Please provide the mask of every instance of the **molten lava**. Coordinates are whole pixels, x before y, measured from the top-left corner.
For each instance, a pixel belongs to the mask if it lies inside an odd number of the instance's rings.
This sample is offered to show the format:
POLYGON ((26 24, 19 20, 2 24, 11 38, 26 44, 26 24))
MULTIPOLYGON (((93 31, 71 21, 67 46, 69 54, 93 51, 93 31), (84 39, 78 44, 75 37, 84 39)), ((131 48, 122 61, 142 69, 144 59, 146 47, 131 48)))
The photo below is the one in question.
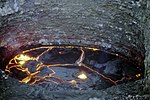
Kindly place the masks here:
MULTIPOLYGON (((27 50, 22 51, 22 53, 17 55, 9 61, 9 63, 6 67, 6 71, 16 77, 19 81, 23 83, 27 83, 31 85, 35 84, 50 83, 58 84, 65 83, 76 84, 81 81, 90 79, 89 81, 98 76, 99 78, 96 80, 100 80, 100 78, 104 78, 103 79, 108 81, 111 83, 116 85, 117 83, 122 81, 126 79, 127 80, 131 80, 137 77, 137 78, 141 77, 141 73, 137 73, 131 77, 124 75, 121 72, 122 77, 117 78, 113 78, 106 74, 106 69, 104 70, 99 70, 104 68, 105 66, 104 67, 100 67, 101 66, 97 64, 96 66, 96 62, 92 64, 94 65, 85 63, 83 62, 91 62, 95 60, 87 60, 90 58, 87 58, 86 53, 88 53, 84 51, 88 50, 90 52, 94 52, 95 54, 96 55, 98 51, 99 53, 101 49, 84 47, 72 46, 40 46, 42 47, 38 47, 27 50), (71 75, 71 74, 75 73, 75 75, 71 75), (97 66, 97 65, 99 66, 98 67, 94 67, 97 66), (99 69, 95 69, 98 68, 99 67, 99 69)), ((88 54, 91 55, 95 55, 91 53, 90 53, 88 54)), ((91 58, 92 59, 96 59, 92 56, 91 58)))

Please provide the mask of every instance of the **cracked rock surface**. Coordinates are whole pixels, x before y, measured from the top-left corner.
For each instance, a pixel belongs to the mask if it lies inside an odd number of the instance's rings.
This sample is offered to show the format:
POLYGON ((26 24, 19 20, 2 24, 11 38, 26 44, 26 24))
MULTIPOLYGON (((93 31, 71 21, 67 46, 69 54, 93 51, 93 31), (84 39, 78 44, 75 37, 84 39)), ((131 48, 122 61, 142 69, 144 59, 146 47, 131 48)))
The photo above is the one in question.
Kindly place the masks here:
POLYGON ((62 0, 64 1, 58 0, 0 0, 0 27, 0 47, 7 47, 9 51, 13 52, 23 45, 39 44, 48 45, 63 44, 92 46, 101 48, 101 49, 116 53, 121 53, 121 55, 125 56, 132 61, 135 61, 140 66, 145 64, 145 78, 137 81, 119 85, 108 88, 103 90, 83 91, 84 90, 78 91, 74 90, 66 91, 52 91, 48 88, 44 88, 38 85, 32 86, 20 83, 15 79, 6 76, 2 70, 0 73, 0 100, 34 100, 76 100, 121 100, 150 100, 150 37, 149 33, 150 27, 150 4, 149 0, 62 0), (143 61, 145 53, 145 63, 143 61), (145 50, 143 49, 145 44, 145 50))

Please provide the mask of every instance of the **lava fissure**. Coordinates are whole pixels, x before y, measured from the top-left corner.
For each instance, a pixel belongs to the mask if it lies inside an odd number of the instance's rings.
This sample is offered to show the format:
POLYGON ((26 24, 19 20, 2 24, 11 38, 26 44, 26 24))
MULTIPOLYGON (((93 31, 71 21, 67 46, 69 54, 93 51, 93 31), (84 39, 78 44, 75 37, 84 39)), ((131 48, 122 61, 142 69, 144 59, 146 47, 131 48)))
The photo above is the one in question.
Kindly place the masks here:
MULTIPOLYGON (((81 69, 79 68, 84 68, 85 70, 79 70, 87 73, 86 70, 89 71, 88 70, 96 74, 104 79, 109 81, 115 85, 119 82, 120 82, 126 79, 129 80, 131 80, 131 78, 122 77, 121 79, 115 80, 103 74, 98 71, 93 69, 85 64, 84 61, 86 57, 85 52, 86 49, 91 50, 94 52, 96 51, 100 51, 100 49, 94 48, 81 47, 71 46, 44 46, 40 47, 34 48, 28 50, 22 51, 22 53, 17 55, 12 59, 10 60, 8 66, 7 64, 5 72, 6 71, 10 73, 11 73, 12 69, 16 69, 16 70, 21 72, 25 74, 24 78, 18 81, 20 82, 27 83, 31 85, 35 84, 48 83, 46 82, 51 83, 57 84, 65 82, 67 82, 62 78, 54 75, 56 74, 60 74, 55 72, 57 71, 54 70, 58 70, 55 68, 59 67, 61 68, 63 67, 70 68, 68 67, 76 68, 81 69), (65 51, 64 52, 60 52, 62 51, 60 50, 65 48, 70 49, 78 49, 76 50, 80 51, 80 55, 78 59, 73 63, 56 63, 48 62, 48 58, 49 58, 53 55, 54 56, 58 56, 56 54, 52 52, 51 56, 47 53, 50 51, 55 50, 53 49, 58 49, 58 51, 60 51, 59 55, 63 55, 65 51), (42 49, 46 49, 37 56, 35 57, 30 57, 30 53, 34 52, 33 51, 39 50, 42 49), (35 66, 31 66, 32 68, 30 69, 27 65, 28 62, 33 62, 31 61, 36 61, 38 64, 35 66), (48 63, 44 63, 40 60, 43 55, 49 55, 49 57, 46 59, 48 63), (39 74, 42 72, 42 68, 46 68, 45 67, 47 68, 46 71, 49 71, 48 76, 47 73, 43 76, 39 74), (30 70, 35 67, 36 71, 34 72, 30 71, 30 70)), ((88 78, 83 72, 78 78, 80 78, 80 80, 84 80, 88 78)), ((74 80, 75 79, 67 81, 69 83, 75 84, 78 79, 74 80)), ((137 77, 140 77, 140 74, 138 74, 137 77)))

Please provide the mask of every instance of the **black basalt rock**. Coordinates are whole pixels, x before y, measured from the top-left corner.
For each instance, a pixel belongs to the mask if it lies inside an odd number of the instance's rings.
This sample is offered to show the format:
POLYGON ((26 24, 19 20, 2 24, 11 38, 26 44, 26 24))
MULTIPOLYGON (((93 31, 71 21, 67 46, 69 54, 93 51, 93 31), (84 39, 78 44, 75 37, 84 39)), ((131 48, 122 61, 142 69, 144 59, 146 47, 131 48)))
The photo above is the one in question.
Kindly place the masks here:
MULTIPOLYGON (((0 7, 0 20, 1 18, 0 27, 0 69, 4 71, 6 67, 10 60, 23 51, 38 47, 47 46, 68 46, 83 47, 99 49, 104 52, 101 52, 98 57, 97 54, 89 53, 86 52, 89 58, 84 61, 87 65, 95 66, 92 68, 104 74, 110 74, 107 76, 118 78, 122 77, 131 78, 125 75, 134 76, 138 74, 133 72, 141 72, 143 76, 139 78, 144 78, 144 69, 145 71, 144 62, 145 56, 144 39, 143 14, 145 9, 146 1, 136 0, 68 0, 37 0, 28 0, 30 1, 22 0, 9 0, 0 7), (113 56, 117 57, 117 60, 114 60, 113 56), (110 61, 109 65, 105 63, 110 61), (139 68, 138 71, 134 69, 135 68, 139 68), (88 62, 90 58, 92 61, 88 62), (107 65, 112 66, 108 68, 107 65), (133 68, 130 66, 135 66, 133 68), (97 56, 90 56, 95 55, 97 56), (112 72, 114 75, 113 77, 112 72)), ((114 87, 109 88, 103 84, 109 83, 107 80, 102 83, 99 82, 95 85, 104 86, 103 88, 99 87, 95 87, 92 91, 89 90, 95 86, 93 86, 86 91, 73 91, 78 88, 71 88, 69 91, 68 88, 63 88, 64 90, 63 92, 60 91, 57 93, 54 92, 62 89, 61 86, 51 86, 48 84, 44 85, 40 85, 30 86, 30 85, 18 82, 17 80, 25 76, 15 78, 14 80, 13 75, 7 79, 9 80, 2 79, 2 90, 6 90, 1 92, 0 99, 9 99, 13 100, 30 98, 31 99, 59 99, 57 100, 75 98, 86 100, 94 96, 104 99, 108 99, 112 100, 113 96, 122 95, 119 99, 125 98, 130 94, 136 95, 142 88, 137 89, 141 83, 136 85, 135 86, 136 82, 121 85, 114 87), (98 91, 94 91, 99 89, 103 89, 108 88, 109 89, 98 91), (130 92, 129 87, 132 87, 130 92), (63 96, 67 94, 67 96, 63 96)), ((63 61, 69 62, 73 62, 75 59, 71 58, 67 61, 66 60, 67 57, 70 57, 71 53, 64 57, 62 56, 58 59, 66 59, 63 61)), ((117 83, 125 83, 128 81, 126 80, 117 83)), ((19 77, 19 74, 14 75, 19 77)), ((78 57, 78 52, 76 56, 78 57)), ((63 86, 67 87, 68 85, 63 86)), ((79 56, 81 52, 80 50, 79 56)))

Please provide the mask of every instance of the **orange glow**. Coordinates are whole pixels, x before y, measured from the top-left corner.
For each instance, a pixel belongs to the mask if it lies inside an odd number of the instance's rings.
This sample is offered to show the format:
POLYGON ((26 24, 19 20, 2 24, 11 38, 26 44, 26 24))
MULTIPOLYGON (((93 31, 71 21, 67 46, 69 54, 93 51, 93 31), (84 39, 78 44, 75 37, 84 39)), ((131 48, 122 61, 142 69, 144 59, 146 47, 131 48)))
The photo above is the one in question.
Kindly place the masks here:
MULTIPOLYGON (((27 74, 27 76, 19 82, 28 83, 31 85, 38 83, 45 82, 51 82, 57 84, 58 84, 65 81, 64 80, 58 77, 53 76, 57 73, 51 68, 54 67, 59 66, 59 67, 63 66, 67 67, 74 66, 78 66, 76 67, 82 66, 82 67, 91 71, 95 73, 101 77, 102 77, 107 80, 115 84, 120 80, 115 81, 108 77, 93 69, 87 66, 83 63, 84 57, 85 59, 85 54, 84 49, 89 49, 95 51, 99 50, 101 49, 93 48, 84 47, 70 46, 43 46, 39 47, 23 51, 21 54, 17 55, 12 59, 10 60, 8 65, 6 66, 6 70, 4 71, 11 72, 11 68, 15 68, 14 67, 18 70, 27 74), (40 57, 53 48, 76 48, 80 50, 81 51, 81 55, 80 56, 75 62, 76 63, 69 64, 71 63, 61 64, 44 64, 41 62, 39 60, 40 57), (25 66, 25 63, 30 60, 31 61, 36 61, 39 63, 35 66, 32 66, 36 68, 36 71, 32 73, 29 71, 28 67, 25 66), (40 54, 35 58, 25 54, 27 53, 35 50, 39 50, 41 49, 46 49, 45 51, 40 54), (49 75, 45 76, 40 76, 39 74, 41 70, 42 66, 43 67, 46 66, 49 70, 51 73, 49 75)), ((88 78, 88 75, 87 77, 86 72, 80 72, 77 76, 78 79, 84 80, 88 78)), ((77 82, 77 80, 70 80, 72 81, 67 81, 72 84, 76 84, 77 82)), ((138 74, 135 76, 138 77, 142 75, 138 74)), ((60 52, 60 54, 63 54, 63 52, 60 52)))
POLYGON ((68 82, 72 84, 77 84, 77 81, 76 80, 72 80, 68 82))
POLYGON ((76 77, 82 80, 84 80, 88 78, 86 74, 83 72, 82 72, 76 77))
POLYGON ((16 57, 15 59, 22 61, 27 61, 32 59, 30 57, 26 55, 21 54, 17 56, 16 57))
POLYGON ((90 50, 97 51, 101 49, 93 48, 87 48, 90 50))
POLYGON ((137 74, 136 76, 137 78, 141 76, 141 74, 137 74))
POLYGON ((81 66, 82 62, 84 59, 84 52, 82 48, 81 51, 82 52, 80 57, 75 63, 79 66, 81 66))
POLYGON ((25 61, 20 61, 19 64, 22 65, 26 63, 25 61))

